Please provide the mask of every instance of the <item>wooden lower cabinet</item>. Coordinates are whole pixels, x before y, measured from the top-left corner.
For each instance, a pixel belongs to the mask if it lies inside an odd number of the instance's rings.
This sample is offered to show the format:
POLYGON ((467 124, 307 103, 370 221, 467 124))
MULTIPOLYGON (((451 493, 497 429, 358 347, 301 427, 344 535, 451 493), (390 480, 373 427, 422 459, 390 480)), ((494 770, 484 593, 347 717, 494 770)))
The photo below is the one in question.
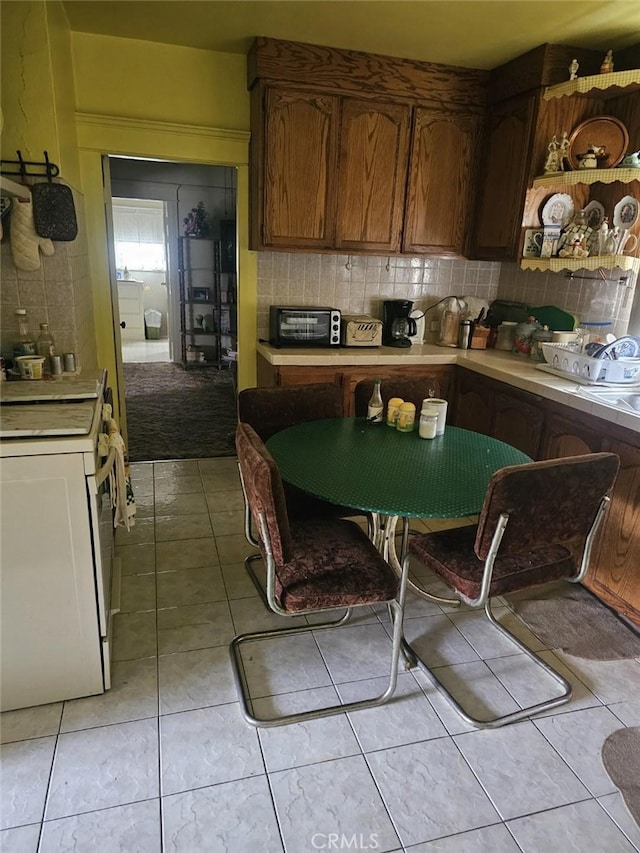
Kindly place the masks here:
POLYGON ((613 494, 607 522, 593 561, 593 568, 587 579, 587 586, 616 610, 640 625, 640 448, 615 439, 603 438, 601 449, 615 452, 620 458, 620 469, 613 494))
POLYGON ((612 495, 608 516, 592 552, 591 567, 583 584, 610 607, 640 626, 640 436, 601 419, 519 391, 506 384, 480 376, 470 371, 458 368, 456 375, 456 388, 452 424, 491 435, 516 447, 536 459, 560 458, 607 450, 618 454, 621 462, 620 472, 612 495))
POLYGON ((548 416, 543 447, 543 458, 555 458, 600 451, 616 452, 620 459, 620 470, 612 495, 608 514, 593 551, 590 570, 583 583, 613 609, 640 625, 640 435, 635 445, 626 439, 630 434, 621 435, 622 431, 613 424, 606 427, 600 419, 587 415, 565 416, 555 413, 548 416))
POLYGON ((454 411, 452 422, 455 426, 492 436, 517 448, 533 458, 537 459, 543 430, 544 413, 541 407, 542 399, 527 392, 516 390, 503 383, 480 376, 474 372, 458 368, 454 411))
POLYGON ((375 365, 305 366, 271 365, 262 356, 258 355, 257 364, 257 377, 259 386, 281 386, 330 382, 340 385, 343 390, 344 411, 346 416, 354 416, 354 389, 361 380, 381 379, 383 383, 398 378, 420 377, 437 379, 440 386, 440 396, 448 400, 453 386, 454 365, 429 365, 385 366, 375 365))
POLYGON ((540 457, 544 459, 559 458, 596 452, 601 449, 601 434, 602 430, 601 421, 594 425, 594 418, 584 418, 577 416, 567 416, 553 412, 547 415, 540 457))

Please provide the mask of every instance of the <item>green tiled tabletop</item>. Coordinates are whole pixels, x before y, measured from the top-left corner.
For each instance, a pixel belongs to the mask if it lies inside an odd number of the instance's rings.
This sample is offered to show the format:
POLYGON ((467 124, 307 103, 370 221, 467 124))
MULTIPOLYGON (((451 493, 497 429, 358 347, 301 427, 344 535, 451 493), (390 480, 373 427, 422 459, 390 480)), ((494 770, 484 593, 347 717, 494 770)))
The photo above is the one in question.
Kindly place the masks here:
POLYGON ((420 438, 418 432, 402 433, 383 424, 370 425, 362 418, 342 418, 308 422, 284 429, 268 440, 267 446, 278 465, 284 480, 316 496, 331 502, 386 515, 413 517, 452 518, 476 514, 481 509, 490 475, 502 467, 531 461, 530 457, 503 442, 468 430, 447 426, 443 435, 430 440, 420 438))

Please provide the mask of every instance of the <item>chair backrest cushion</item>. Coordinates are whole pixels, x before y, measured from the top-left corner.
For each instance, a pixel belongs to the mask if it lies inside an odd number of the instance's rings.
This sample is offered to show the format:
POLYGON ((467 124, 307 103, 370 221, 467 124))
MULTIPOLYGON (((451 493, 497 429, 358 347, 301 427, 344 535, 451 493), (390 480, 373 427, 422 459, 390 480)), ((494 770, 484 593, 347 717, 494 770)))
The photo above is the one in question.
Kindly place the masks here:
MULTIPOLYGON (((381 381, 381 394, 385 407, 391 397, 399 397, 405 401, 414 403, 418 412, 420 411, 423 399, 430 397, 440 397, 440 385, 438 379, 431 377, 420 377, 394 378, 396 377, 381 381)), ((366 416, 368 402, 372 395, 374 380, 362 380, 356 384, 354 392, 354 409, 356 418, 366 416)))
POLYGON ((275 461, 260 438, 250 425, 239 422, 236 431, 235 444, 247 501, 255 521, 257 530, 259 530, 259 513, 264 513, 273 555, 277 565, 281 565, 289 560, 291 551, 291 536, 282 481, 275 461))
POLYGON ((277 387, 249 388, 241 390, 238 395, 238 417, 239 421, 249 424, 264 441, 283 429, 301 423, 314 420, 343 417, 344 413, 342 390, 338 385, 330 383, 277 387))
POLYGON ((486 558, 500 513, 508 513, 509 519, 500 547, 500 556, 530 551, 537 547, 558 544, 582 546, 603 498, 613 487, 619 467, 619 457, 612 453, 595 453, 542 461, 506 467, 496 472, 490 480, 477 528, 474 549, 479 559, 486 558))

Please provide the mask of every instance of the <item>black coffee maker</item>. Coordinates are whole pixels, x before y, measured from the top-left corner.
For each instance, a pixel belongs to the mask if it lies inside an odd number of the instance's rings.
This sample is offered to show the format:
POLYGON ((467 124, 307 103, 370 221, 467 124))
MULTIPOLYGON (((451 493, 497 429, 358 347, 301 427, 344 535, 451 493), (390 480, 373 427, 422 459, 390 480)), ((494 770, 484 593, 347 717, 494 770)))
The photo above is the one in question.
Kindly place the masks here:
POLYGON ((398 347, 410 347, 412 343, 408 336, 417 334, 416 320, 409 316, 413 306, 413 302, 408 300, 385 300, 383 304, 383 345, 398 347))

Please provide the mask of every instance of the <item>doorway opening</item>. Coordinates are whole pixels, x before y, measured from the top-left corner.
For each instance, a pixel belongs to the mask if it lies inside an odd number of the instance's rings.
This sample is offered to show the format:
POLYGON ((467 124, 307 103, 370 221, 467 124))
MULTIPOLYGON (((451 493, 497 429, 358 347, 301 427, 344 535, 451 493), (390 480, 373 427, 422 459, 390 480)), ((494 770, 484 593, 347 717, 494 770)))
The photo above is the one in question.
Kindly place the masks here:
POLYGON ((112 198, 113 232, 117 281, 122 361, 128 363, 171 362, 172 343, 168 333, 171 323, 167 281, 168 277, 166 224, 167 218, 167 203, 161 200, 112 198))
POLYGON ((117 359, 126 415, 128 451, 132 462, 234 455, 237 337, 236 168, 108 156, 108 162, 111 232, 113 274, 112 291, 117 359))

